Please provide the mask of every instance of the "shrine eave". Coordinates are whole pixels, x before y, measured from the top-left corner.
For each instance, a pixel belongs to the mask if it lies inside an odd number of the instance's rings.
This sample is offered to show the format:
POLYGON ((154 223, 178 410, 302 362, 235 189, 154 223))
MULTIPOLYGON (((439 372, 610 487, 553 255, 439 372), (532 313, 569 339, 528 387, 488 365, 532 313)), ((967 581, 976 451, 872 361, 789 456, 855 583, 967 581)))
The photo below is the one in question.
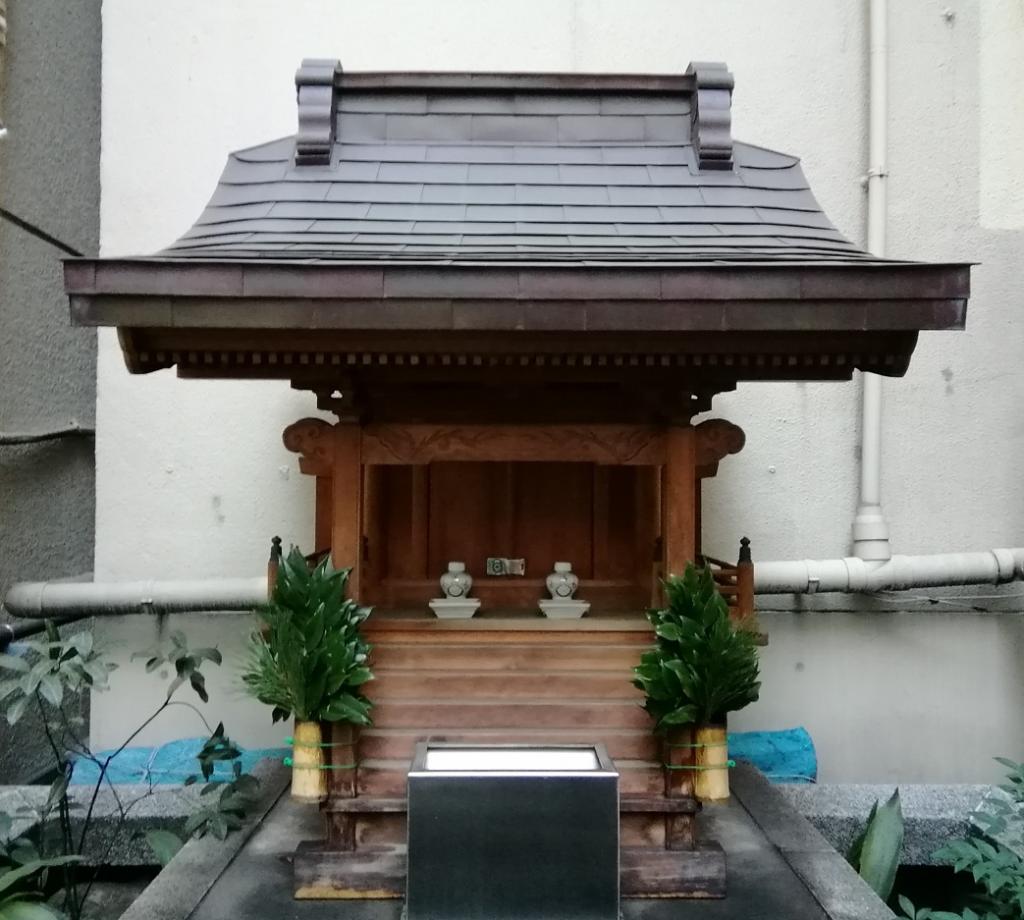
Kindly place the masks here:
POLYGON ((880 261, 852 264, 715 262, 696 265, 594 266, 409 264, 318 264, 173 261, 169 259, 76 259, 65 262, 65 284, 75 325, 151 328, 323 330, 404 330, 601 333, 790 331, 801 332, 956 330, 965 327, 970 265, 880 261))

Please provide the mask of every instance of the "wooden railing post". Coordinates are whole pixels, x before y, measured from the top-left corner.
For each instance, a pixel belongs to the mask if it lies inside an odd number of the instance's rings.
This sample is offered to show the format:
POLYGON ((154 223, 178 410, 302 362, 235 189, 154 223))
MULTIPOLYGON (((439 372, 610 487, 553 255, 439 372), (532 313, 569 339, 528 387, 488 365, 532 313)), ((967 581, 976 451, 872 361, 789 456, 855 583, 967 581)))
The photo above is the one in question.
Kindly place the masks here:
POLYGON ((271 547, 270 554, 267 565, 267 592, 268 600, 272 599, 276 584, 282 556, 281 539, 279 536, 273 536, 271 543, 271 547))
POLYGON ((755 610, 754 605, 754 570, 750 548, 750 539, 744 536, 740 542, 740 550, 736 570, 736 613, 740 622, 752 622, 755 610))

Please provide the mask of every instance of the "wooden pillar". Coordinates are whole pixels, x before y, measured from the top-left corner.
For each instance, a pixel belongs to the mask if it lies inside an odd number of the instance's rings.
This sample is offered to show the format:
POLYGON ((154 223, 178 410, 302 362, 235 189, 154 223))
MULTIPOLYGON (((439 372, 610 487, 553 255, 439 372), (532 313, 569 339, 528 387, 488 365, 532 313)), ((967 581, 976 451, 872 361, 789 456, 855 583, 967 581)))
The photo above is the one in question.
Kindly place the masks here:
POLYGON ((356 599, 360 597, 362 561, 362 505, 363 501, 361 447, 361 428, 354 424, 340 424, 334 427, 334 446, 332 472, 332 492, 333 514, 331 542, 333 564, 339 568, 350 567, 349 596, 356 599))
POLYGON ((687 426, 673 426, 666 431, 666 457, 663 472, 662 495, 662 533, 665 577, 683 574, 687 563, 695 559, 697 548, 697 513, 695 497, 696 461, 694 428, 687 426))
POLYGON ((332 497, 332 478, 330 474, 316 476, 315 483, 314 540, 313 551, 319 553, 329 550, 331 546, 333 506, 332 497))

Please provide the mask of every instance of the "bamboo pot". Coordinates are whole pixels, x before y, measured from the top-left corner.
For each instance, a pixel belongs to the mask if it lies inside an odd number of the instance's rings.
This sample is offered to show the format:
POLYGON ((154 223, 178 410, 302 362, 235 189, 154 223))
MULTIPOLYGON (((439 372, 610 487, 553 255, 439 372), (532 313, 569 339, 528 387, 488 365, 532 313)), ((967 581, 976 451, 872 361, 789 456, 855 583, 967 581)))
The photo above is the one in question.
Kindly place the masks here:
POLYGON ((727 738, 727 731, 725 725, 697 725, 694 732, 694 764, 696 768, 694 772, 694 794, 699 801, 720 801, 728 799, 730 795, 727 738))
POLYGON ((299 801, 309 803, 317 803, 327 798, 327 772, 324 768, 324 753, 322 727, 319 722, 297 721, 294 726, 293 739, 292 772, 291 797, 299 801))

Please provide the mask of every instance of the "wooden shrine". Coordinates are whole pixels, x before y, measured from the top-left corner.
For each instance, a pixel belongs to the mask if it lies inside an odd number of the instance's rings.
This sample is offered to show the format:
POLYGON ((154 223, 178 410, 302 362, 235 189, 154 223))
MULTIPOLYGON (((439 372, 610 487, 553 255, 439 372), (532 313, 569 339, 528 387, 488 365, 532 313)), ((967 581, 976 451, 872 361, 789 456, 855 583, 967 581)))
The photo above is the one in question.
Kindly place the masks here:
MULTIPOLYGON (((315 484, 315 548, 352 569, 351 592, 376 610, 366 625, 374 647, 373 726, 358 735, 336 726, 325 838, 295 855, 296 897, 397 898, 404 892, 405 779, 416 740, 604 742, 621 775, 621 878, 624 897, 715 897, 725 893, 725 854, 700 836, 684 748, 661 749, 629 675, 652 636, 643 611, 658 598, 660 579, 701 556, 701 483, 744 446, 740 428, 707 415, 715 395, 749 381, 849 380, 856 370, 903 375, 921 331, 964 327, 969 267, 879 260, 856 248, 823 215, 796 157, 733 141, 730 123, 733 77, 722 64, 698 64, 673 75, 345 73, 338 62, 310 60, 297 72, 298 133, 231 154, 215 193, 194 226, 169 248, 149 257, 68 260, 64 272, 75 323, 117 326, 128 369, 139 374, 173 367, 182 378, 280 379, 314 395, 321 417, 296 420, 283 439, 315 484), (464 560, 482 606, 473 620, 439 620, 427 608, 447 562, 464 560), (579 620, 547 620, 536 610, 554 561, 571 560, 591 610, 579 620), (525 559, 524 575, 487 576, 489 558, 525 559)), ((746 545, 738 565, 718 564, 719 578, 739 617, 753 613, 753 574, 746 545)), ((751 388, 752 406, 763 412, 770 394, 751 388)))

